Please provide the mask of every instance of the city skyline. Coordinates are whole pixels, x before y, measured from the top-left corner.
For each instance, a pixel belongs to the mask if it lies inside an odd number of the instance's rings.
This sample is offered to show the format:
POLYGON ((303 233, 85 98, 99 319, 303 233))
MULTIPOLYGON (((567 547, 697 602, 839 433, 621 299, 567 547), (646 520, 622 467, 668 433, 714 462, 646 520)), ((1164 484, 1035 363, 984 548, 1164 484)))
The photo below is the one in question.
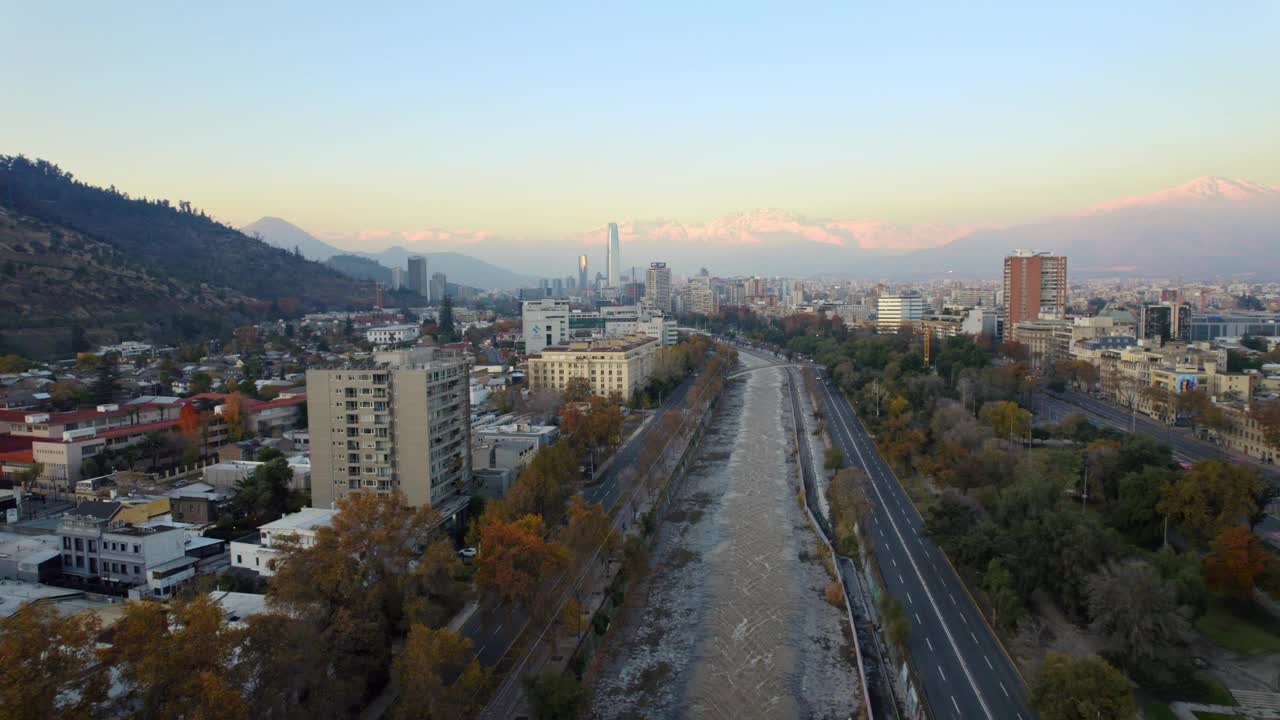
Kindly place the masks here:
POLYGON ((71 167, 85 181, 128 187, 133 194, 186 198, 236 227, 266 215, 285 217, 328 239, 348 239, 368 250, 387 237, 498 236, 513 244, 570 236, 605 219, 673 218, 691 224, 757 208, 783 208, 809 217, 870 218, 893 223, 1019 223, 1212 174, 1280 184, 1280 100, 1267 91, 1270 32, 1280 11, 1270 3, 1237 3, 1227 7, 1086 4, 1069 10, 1016 7, 934 9, 930 12, 821 6, 802 13, 756 8, 700 8, 673 25, 660 9, 602 12, 564 6, 529 16, 517 9, 495 15, 464 8, 400 11, 395 22, 356 11, 329 19, 272 7, 247 24, 237 11, 214 9, 186 19, 206 29, 199 37, 155 32, 154 23, 184 20, 140 5, 121 11, 91 8, 72 15, 36 5, 15 9, 15 21, 32 30, 12 39, 15 56, 36 56, 36 42, 56 31, 67 50, 15 78, 2 128, 16 151, 71 167), (580 39, 606 29, 616 52, 588 55, 580 39), (238 44, 258 49, 251 59, 224 50, 238 44), (109 51, 113 61, 87 73, 84 69, 109 51), (378 51, 368 52, 365 37, 378 37, 378 51))

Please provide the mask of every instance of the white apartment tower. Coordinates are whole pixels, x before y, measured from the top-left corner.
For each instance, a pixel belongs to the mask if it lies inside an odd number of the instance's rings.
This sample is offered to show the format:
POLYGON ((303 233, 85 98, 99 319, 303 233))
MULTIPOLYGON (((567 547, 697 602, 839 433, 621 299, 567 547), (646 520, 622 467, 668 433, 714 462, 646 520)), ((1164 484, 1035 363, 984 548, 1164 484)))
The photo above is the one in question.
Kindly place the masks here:
POLYGON ((465 357, 440 353, 434 348, 418 347, 413 349, 375 353, 371 362, 337 369, 307 370, 308 415, 311 440, 312 506, 327 509, 343 496, 357 490, 386 493, 399 489, 412 507, 435 506, 469 490, 471 474, 469 370, 465 357))

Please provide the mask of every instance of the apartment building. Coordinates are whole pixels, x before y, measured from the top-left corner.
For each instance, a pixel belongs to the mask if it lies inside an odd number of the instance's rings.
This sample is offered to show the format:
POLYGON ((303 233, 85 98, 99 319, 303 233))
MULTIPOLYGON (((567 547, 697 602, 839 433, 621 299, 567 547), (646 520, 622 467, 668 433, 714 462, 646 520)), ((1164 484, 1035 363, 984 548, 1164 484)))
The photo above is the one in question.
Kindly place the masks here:
POLYGON ((665 262, 652 262, 646 271, 645 280, 645 304, 652 309, 665 313, 670 313, 672 308, 672 273, 665 262))
POLYGON ((316 369, 307 371, 309 429, 311 437, 312 505, 326 509, 347 493, 358 490, 387 493, 399 489, 412 506, 434 506, 467 491, 471 475, 469 373, 466 358, 427 347, 376 353, 371 362, 337 369, 316 369))
POLYGON ((1004 328, 1009 329, 1024 321, 1046 319, 1059 319, 1065 316, 1067 285, 1067 258, 1029 250, 1020 249, 1004 259, 1003 286, 1004 316, 1004 328))
POLYGON ((713 287, 709 276, 700 275, 690 279, 686 289, 687 298, 686 309, 690 313, 707 316, 718 315, 719 307, 718 297, 713 287))
POLYGON ((562 391, 570 379, 577 377, 588 379, 593 394, 607 397, 617 394, 627 398, 646 385, 652 375, 656 353, 659 343, 656 338, 640 335, 622 337, 572 341, 565 345, 546 347, 541 354, 529 357, 528 370, 529 385, 533 389, 546 389, 562 391))

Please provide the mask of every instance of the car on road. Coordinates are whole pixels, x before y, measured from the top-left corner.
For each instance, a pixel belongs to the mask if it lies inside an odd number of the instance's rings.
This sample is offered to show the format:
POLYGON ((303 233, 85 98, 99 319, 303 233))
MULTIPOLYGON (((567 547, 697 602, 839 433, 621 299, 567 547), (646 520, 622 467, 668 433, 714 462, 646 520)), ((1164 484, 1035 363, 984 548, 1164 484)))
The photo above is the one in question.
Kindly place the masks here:
POLYGON ((465 560, 469 560, 475 558, 477 554, 477 549, 474 547, 467 547, 459 550, 458 553, 459 557, 465 560))

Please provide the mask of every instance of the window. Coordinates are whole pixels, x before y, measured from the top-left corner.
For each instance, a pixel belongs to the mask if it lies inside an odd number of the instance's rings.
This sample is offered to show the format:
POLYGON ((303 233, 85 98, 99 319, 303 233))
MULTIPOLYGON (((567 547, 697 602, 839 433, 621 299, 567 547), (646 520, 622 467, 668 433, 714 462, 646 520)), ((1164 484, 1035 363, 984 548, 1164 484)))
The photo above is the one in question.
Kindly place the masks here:
POLYGON ((239 564, 243 564, 242 556, 238 554, 236 557, 235 563, 239 565, 239 564))
POLYGON ((78 568, 84 568, 84 557, 78 554, 75 558, 75 566, 78 568))
POLYGON ((133 564, 133 574, 135 575, 139 575, 141 574, 141 570, 140 566, 135 564, 134 566, 133 564))
POLYGON ((71 539, 64 536, 63 541, 63 549, 71 549, 71 539))
POLYGON ((74 546, 76 551, 83 551, 83 543, 81 538, 75 538, 74 542, 74 546))
POLYGON ((73 557, 69 554, 63 554, 63 565, 70 567, 73 563, 73 557))
POLYGON ((140 545, 134 543, 133 548, 133 553, 136 554, 140 554, 141 550, 140 549, 140 545))
POLYGON ((87 542, 88 548, 88 552, 96 552, 96 540, 88 540, 87 542))

